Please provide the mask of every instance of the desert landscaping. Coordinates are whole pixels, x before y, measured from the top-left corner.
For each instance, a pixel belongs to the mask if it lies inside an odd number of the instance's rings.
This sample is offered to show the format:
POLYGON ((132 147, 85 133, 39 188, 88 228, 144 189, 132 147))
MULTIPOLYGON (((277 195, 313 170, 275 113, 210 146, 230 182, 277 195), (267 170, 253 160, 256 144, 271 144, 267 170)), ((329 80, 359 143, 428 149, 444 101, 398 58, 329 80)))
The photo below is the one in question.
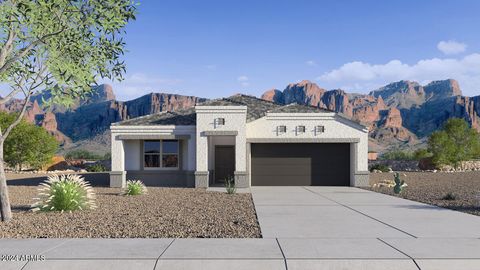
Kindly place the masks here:
POLYGON ((113 188, 95 187, 97 209, 71 212, 32 212, 31 207, 37 194, 37 186, 10 185, 9 189, 14 219, 7 223, 0 223, 0 238, 255 238, 262 237, 250 194, 227 194, 223 192, 208 192, 203 189, 148 187, 148 194, 136 196, 121 196, 121 189, 113 188))
POLYGON ((400 176, 408 185, 401 194, 395 195, 392 188, 382 187, 371 187, 376 183, 386 180, 393 180, 393 173, 374 173, 370 174, 370 190, 400 197, 406 199, 425 203, 442 207, 475 215, 480 215, 480 171, 469 171, 467 172, 400 172, 400 176))

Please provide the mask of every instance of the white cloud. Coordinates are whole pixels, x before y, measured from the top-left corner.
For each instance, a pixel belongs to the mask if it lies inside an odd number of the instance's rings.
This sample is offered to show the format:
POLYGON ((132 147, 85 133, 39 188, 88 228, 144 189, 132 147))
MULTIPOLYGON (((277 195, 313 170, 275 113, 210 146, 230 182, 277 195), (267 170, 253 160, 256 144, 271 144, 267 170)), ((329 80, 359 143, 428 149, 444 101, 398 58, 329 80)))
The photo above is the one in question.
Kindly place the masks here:
POLYGON ((313 60, 309 60, 305 62, 306 65, 311 66, 317 66, 317 63, 313 60))
POLYGON ((480 95, 480 53, 474 53, 461 58, 436 58, 420 60, 416 63, 411 65, 403 63, 399 60, 392 60, 383 64, 374 64, 358 61, 350 62, 330 71, 326 72, 317 78, 322 83, 329 87, 341 87, 348 90, 367 92, 375 88, 394 81, 403 80, 414 80, 424 84, 434 80, 438 80, 452 78, 458 80, 465 95, 480 95))
POLYGON ((134 73, 126 76, 124 80, 120 82, 114 82, 105 80, 100 83, 107 83, 112 85, 115 94, 119 100, 128 100, 133 99, 152 92, 168 91, 170 94, 174 90, 179 90, 170 88, 182 82, 180 79, 173 79, 150 75, 143 73, 134 73))
POLYGON ((240 82, 244 82, 249 80, 249 78, 247 76, 243 75, 241 76, 240 76, 236 79, 240 82))
POLYGON ((246 87, 249 86, 249 78, 247 76, 243 75, 241 77, 240 75, 237 79, 237 81, 239 81, 242 87, 246 87))
POLYGON ((461 53, 465 51, 467 47, 467 44, 455 41, 456 40, 451 40, 447 41, 440 41, 437 45, 438 50, 439 50, 445 54, 448 55, 452 55, 461 53))

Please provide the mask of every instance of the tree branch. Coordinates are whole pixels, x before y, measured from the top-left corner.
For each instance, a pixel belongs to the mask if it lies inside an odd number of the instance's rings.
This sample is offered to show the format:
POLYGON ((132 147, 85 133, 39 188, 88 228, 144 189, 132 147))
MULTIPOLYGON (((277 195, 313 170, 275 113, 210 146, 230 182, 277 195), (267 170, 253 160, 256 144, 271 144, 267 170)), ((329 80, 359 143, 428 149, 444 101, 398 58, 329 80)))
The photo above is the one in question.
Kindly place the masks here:
POLYGON ((4 98, 0 100, 0 105, 2 105, 6 103, 10 100, 23 89, 19 88, 16 88, 11 92, 4 98))
POLYGON ((7 61, 6 61, 4 65, 0 67, 0 74, 1 74, 7 70, 16 61, 24 57, 36 46, 41 43, 45 43, 45 40, 51 37, 59 34, 64 31, 64 28, 62 27, 63 28, 55 32, 47 34, 41 37, 34 41, 24 48, 20 50, 17 54, 7 61))
POLYGON ((21 121, 22 120, 28 106, 29 100, 31 96, 31 94, 33 93, 29 92, 26 97, 21 111, 16 120, 11 124, 8 127, 1 137, 0 136, 0 141, 4 141, 8 136, 12 129, 16 127, 21 121))

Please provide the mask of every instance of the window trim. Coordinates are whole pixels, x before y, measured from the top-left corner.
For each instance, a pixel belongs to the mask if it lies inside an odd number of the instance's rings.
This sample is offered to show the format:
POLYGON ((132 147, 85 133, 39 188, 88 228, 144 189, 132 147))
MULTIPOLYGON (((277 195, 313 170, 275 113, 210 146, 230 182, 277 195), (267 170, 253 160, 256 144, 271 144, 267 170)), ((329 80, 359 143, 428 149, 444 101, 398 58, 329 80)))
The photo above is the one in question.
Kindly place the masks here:
POLYGON ((142 157, 141 155, 142 168, 143 170, 154 171, 163 171, 180 170, 180 164, 181 160, 180 153, 181 152, 180 145, 180 140, 176 139, 161 139, 157 140, 142 140, 142 157), (160 146, 159 153, 157 154, 153 154, 145 153, 145 142, 148 141, 155 141, 160 142, 160 146), (176 141, 177 145, 178 152, 177 153, 163 153, 163 141, 176 141), (175 167, 163 167, 163 154, 168 155, 177 155, 177 166, 175 167), (159 167, 146 167, 145 164, 145 155, 158 155, 159 157, 159 167))

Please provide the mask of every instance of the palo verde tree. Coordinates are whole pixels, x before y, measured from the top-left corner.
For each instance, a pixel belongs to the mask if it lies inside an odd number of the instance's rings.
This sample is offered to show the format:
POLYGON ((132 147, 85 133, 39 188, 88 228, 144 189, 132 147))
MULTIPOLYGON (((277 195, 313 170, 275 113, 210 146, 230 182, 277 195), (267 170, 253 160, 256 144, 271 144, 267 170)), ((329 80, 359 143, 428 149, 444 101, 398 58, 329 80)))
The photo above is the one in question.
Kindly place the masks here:
POLYGON ((135 19, 136 5, 132 0, 0 0, 0 83, 9 86, 9 94, 0 99, 0 104, 6 104, 19 96, 23 98, 20 111, 15 120, 7 127, 0 131, 0 210, 2 222, 12 218, 4 169, 4 143, 14 127, 20 123, 30 103, 30 97, 41 89, 50 89, 49 100, 44 100, 44 105, 59 104, 65 106, 71 105, 76 99, 84 97, 91 92, 91 87, 99 78, 120 79, 125 71, 125 65, 121 58, 124 52, 124 44, 122 36, 125 32, 124 28, 128 22, 135 19))
POLYGON ((433 133, 429 138, 428 143, 428 150, 432 155, 432 160, 435 164, 439 165, 443 164, 448 165, 452 165, 457 169, 463 160, 464 161, 478 157, 480 154, 480 135, 475 129, 471 128, 467 122, 463 119, 457 118, 452 118, 447 121, 442 129, 433 133))

